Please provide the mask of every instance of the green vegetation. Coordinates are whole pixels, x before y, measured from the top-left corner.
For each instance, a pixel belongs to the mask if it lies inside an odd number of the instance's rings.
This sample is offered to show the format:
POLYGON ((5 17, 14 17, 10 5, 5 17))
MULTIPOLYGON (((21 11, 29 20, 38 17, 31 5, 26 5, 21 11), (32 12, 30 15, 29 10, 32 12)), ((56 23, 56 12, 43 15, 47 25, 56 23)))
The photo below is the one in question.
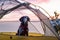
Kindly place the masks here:
MULTIPOLYGON (((11 35, 14 34, 14 32, 13 33, 10 32, 8 33, 8 32, 4 32, 4 33, 2 32, 0 33, 0 40, 57 40, 57 38, 56 37, 51 37, 51 36, 29 36, 27 37, 27 36, 16 36, 16 35, 11 35), (11 34, 10 33, 11 33, 11 34), (10 35, 9 35, 10 34, 10 35), (12 38, 11 38, 12 37, 12 38)), ((31 33, 32 34, 32 33, 31 33)))

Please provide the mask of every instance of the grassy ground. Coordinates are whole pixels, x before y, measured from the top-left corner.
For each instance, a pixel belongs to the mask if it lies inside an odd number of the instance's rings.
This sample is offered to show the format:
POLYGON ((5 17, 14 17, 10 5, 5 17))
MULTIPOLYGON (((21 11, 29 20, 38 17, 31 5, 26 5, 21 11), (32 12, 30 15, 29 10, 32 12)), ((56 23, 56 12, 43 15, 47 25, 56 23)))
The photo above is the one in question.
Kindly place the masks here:
MULTIPOLYGON (((2 34, 4 33, 0 33, 0 40, 57 40, 57 39, 58 38, 54 37, 49 36, 51 37, 47 36, 27 36, 29 37, 25 36, 17 36, 13 35, 12 34, 12 32, 9 36, 8 33, 2 34), (12 38, 10 37, 12 36, 12 38), (10 38, 11 38, 11 39, 10 39, 10 38)), ((14 34, 14 33, 13 32, 13 34, 14 34)))
MULTIPOLYGON (((0 32, 0 34, 11 35, 16 35, 16 32, 0 32)), ((35 33, 29 33, 29 36, 43 36, 43 34, 35 33)))

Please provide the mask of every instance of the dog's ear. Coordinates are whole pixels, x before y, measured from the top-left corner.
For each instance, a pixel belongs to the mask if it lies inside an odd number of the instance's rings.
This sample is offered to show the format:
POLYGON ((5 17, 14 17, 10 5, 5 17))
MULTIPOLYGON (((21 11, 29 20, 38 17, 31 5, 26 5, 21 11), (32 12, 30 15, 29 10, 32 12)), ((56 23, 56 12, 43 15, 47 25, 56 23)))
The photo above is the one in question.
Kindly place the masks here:
POLYGON ((31 18, 27 17, 28 21, 30 21, 30 19, 31 18))
POLYGON ((20 18, 19 21, 22 21, 22 18, 20 18))
POLYGON ((23 21, 23 17, 22 16, 19 20, 21 23, 23 21))

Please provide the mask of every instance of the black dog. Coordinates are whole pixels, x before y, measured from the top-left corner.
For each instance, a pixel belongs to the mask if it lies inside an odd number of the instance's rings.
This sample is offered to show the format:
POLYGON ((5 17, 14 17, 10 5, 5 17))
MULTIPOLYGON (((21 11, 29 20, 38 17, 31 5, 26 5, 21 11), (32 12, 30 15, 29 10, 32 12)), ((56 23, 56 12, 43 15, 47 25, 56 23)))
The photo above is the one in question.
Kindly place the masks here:
POLYGON ((24 16, 22 17, 18 20, 22 23, 21 24, 16 35, 23 36, 28 36, 28 21, 30 21, 30 18, 28 16, 24 16))

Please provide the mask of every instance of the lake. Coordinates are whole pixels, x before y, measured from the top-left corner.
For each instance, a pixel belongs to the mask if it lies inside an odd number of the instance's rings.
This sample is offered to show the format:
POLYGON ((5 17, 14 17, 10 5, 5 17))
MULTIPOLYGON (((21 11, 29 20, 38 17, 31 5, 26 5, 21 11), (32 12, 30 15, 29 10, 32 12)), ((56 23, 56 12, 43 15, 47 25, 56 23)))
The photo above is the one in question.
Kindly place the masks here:
MULTIPOLYGON (((18 29, 20 25, 20 22, 18 21, 0 21, 0 32, 17 32, 18 29)), ((34 32, 39 33, 44 33, 42 27, 41 28, 41 23, 38 21, 31 21, 31 23, 29 22, 28 24, 29 32, 33 32, 36 33, 34 32)))

